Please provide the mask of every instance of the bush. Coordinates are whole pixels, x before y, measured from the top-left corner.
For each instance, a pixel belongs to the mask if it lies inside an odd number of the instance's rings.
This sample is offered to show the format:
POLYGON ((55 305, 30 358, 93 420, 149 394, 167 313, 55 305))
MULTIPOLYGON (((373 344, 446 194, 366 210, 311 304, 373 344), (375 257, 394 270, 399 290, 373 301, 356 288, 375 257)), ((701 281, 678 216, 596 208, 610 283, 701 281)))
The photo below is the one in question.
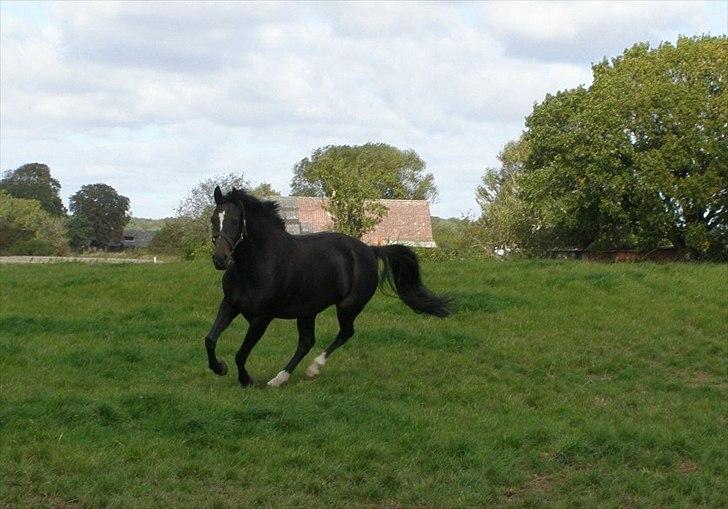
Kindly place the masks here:
POLYGON ((39 239, 30 239, 28 240, 22 240, 17 242, 8 248, 5 252, 6 255, 15 256, 52 256, 56 254, 56 250, 53 245, 46 241, 39 239))
POLYGON ((53 254, 64 255, 68 253, 68 245, 66 231, 65 218, 52 216, 42 208, 39 201, 29 199, 15 198, 5 191, 0 189, 0 252, 19 242, 29 240, 34 238, 41 239, 53 247, 53 254))
POLYGON ((179 217, 167 221, 154 238, 150 246, 151 253, 179 255, 188 260, 211 255, 212 247, 210 239, 209 220, 205 218, 194 219, 186 217, 179 217))
POLYGON ((433 236, 438 248, 419 248, 415 249, 419 257, 424 260, 437 261, 493 258, 493 251, 482 240, 478 222, 467 217, 443 219, 433 216, 432 220, 433 236))

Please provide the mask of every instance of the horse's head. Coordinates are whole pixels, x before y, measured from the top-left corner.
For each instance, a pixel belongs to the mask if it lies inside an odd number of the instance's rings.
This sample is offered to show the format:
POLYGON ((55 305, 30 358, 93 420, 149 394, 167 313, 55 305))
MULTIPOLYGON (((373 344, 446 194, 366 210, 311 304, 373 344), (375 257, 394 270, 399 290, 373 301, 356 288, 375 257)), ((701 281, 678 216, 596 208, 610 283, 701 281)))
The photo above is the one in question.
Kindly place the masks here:
POLYGON ((235 188, 228 195, 223 195, 218 185, 214 191, 215 208, 211 217, 212 227, 212 238, 214 249, 212 257, 215 268, 219 270, 224 270, 232 266, 234 249, 242 242, 246 234, 246 228, 245 209, 235 188))

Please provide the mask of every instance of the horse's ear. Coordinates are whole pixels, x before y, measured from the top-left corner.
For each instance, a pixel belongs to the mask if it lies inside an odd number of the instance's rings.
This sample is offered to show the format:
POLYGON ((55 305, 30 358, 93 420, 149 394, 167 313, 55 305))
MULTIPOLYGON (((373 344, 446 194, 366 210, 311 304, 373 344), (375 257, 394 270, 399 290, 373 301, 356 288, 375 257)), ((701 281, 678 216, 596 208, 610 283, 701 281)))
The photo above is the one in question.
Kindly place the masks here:
POLYGON ((233 186, 232 188, 231 195, 237 200, 239 197, 237 189, 233 186))
POLYGON ((214 200, 216 204, 219 204, 222 198, 222 193, 220 188, 219 185, 215 187, 214 192, 214 200))

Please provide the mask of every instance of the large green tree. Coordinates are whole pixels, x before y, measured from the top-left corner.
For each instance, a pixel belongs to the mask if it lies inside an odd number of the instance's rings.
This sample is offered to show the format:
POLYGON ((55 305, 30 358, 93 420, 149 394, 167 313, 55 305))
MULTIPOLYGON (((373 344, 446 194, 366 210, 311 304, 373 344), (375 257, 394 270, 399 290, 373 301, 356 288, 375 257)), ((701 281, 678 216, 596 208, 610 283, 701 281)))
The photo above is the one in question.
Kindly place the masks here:
POLYGON ((728 96, 728 38, 703 36, 694 38, 680 37, 676 44, 664 43, 655 49, 646 44, 637 44, 618 57, 593 66, 593 85, 549 95, 528 117, 523 138, 529 152, 517 174, 518 198, 532 208, 531 228, 547 241, 541 247, 634 248, 646 250, 668 243, 696 254, 719 258, 728 256, 728 96))
POLYGON ((0 189, 6 190, 11 195, 17 198, 33 199, 38 201, 43 209, 55 216, 63 216, 66 212, 59 194, 61 187, 60 182, 51 176, 49 166, 39 163, 30 163, 5 173, 0 183, 0 189))
POLYGON ((401 150, 390 145, 369 143, 361 146, 333 145, 316 149, 312 154, 295 165, 293 169, 294 175, 291 185, 292 195, 327 197, 326 208, 332 217, 335 230, 359 238, 375 227, 387 213, 386 207, 378 199, 406 199, 433 200, 437 195, 433 174, 425 172, 425 162, 412 150, 401 150))
MULTIPOLYGON (((92 245, 104 248, 121 242, 124 227, 130 221, 129 208, 129 199, 119 194, 113 187, 101 183, 85 185, 70 198, 70 209, 73 214, 84 217, 90 225, 92 232, 92 245)), ((83 221, 79 219, 79 223, 83 221)))
POLYGON ((426 164, 414 150, 402 150, 384 143, 368 143, 360 146, 332 145, 316 149, 312 154, 295 165, 293 169, 294 175, 291 185, 292 195, 328 197, 333 193, 331 175, 341 169, 362 181, 366 181, 371 191, 371 199, 398 199, 431 200, 437 198, 437 188, 432 174, 425 171, 426 164))

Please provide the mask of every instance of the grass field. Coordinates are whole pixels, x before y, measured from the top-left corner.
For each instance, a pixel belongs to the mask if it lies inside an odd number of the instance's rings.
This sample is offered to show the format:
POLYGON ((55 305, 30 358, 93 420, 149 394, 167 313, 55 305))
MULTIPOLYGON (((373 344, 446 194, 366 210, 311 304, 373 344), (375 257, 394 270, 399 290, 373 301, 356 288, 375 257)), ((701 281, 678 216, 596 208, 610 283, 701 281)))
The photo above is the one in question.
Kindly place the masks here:
MULTIPOLYGON (((336 332, 335 316, 330 310, 318 318, 317 346, 284 388, 238 388, 235 372, 220 378, 208 372, 202 339, 217 311, 220 275, 206 262, 132 266, 41 265, 0 267, 0 506, 225 507, 229 506, 608 507, 727 507, 728 495, 728 267, 716 265, 603 265, 545 261, 503 262, 426 263, 425 279, 433 289, 449 292, 457 298, 458 312, 446 321, 416 315, 393 297, 377 295, 357 321, 357 335, 331 358, 317 381, 305 381, 302 370, 336 332)), ((281 369, 296 347, 294 322, 276 321, 252 354, 247 369, 261 386, 281 369)), ((241 319, 221 337, 217 352, 231 367, 245 328, 241 319)))

